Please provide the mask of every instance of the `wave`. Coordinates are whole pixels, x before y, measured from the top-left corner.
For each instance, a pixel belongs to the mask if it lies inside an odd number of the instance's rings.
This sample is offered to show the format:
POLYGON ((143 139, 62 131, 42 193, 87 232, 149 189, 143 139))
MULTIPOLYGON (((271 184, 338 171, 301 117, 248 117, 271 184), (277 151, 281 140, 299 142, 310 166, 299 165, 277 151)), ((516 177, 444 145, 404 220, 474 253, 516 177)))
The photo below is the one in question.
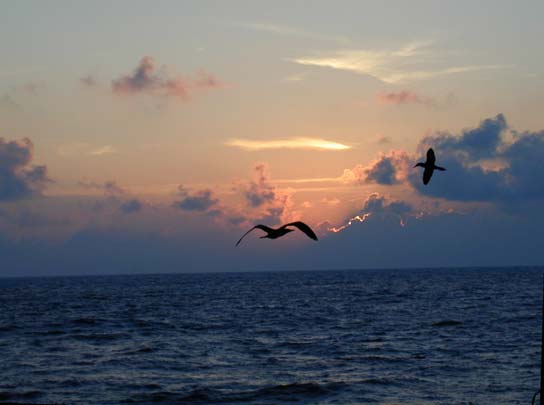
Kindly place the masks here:
POLYGON ((4 391, 0 391, 0 401, 23 400, 27 400, 34 399, 41 396, 43 394, 42 391, 36 390, 30 390, 32 391, 18 392, 4 391))
POLYGON ((78 318, 71 320, 71 323, 77 325, 94 325, 98 323, 98 322, 95 318, 89 317, 80 317, 82 318, 78 318))
POLYGON ((129 337, 130 335, 123 333, 93 333, 89 334, 76 334, 70 335, 70 337, 77 340, 88 341, 106 341, 115 340, 120 338, 129 337))
POLYGON ((250 391, 228 392, 202 387, 197 388, 185 395, 168 391, 162 391, 146 394, 140 394, 132 397, 124 401, 126 403, 174 403, 179 404, 212 403, 247 402, 268 400, 281 401, 305 401, 319 397, 328 395, 345 388, 347 384, 340 382, 335 382, 326 384, 310 383, 299 383, 283 384, 266 387, 250 391))
POLYGON ((445 327, 458 326, 462 326, 463 324, 464 323, 459 321, 453 320, 444 320, 433 323, 431 326, 436 327, 445 327))

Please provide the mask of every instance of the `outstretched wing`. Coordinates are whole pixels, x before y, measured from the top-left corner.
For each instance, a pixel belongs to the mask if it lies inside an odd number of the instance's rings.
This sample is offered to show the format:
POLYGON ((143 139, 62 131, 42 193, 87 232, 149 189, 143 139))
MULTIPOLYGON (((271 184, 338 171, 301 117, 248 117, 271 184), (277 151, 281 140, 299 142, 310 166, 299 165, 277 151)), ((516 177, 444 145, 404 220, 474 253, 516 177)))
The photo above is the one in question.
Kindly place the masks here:
POLYGON ((304 223, 300 221, 296 221, 296 222, 289 223, 282 226, 281 228, 285 228, 291 226, 293 226, 297 228, 304 233, 310 238, 317 241, 318 239, 316 235, 312 229, 307 225, 304 223))
POLYGON ((436 160, 434 150, 431 148, 429 148, 427 152, 427 159, 426 164, 432 166, 430 167, 434 166, 436 160))
POLYGON ((434 169, 431 167, 426 166, 423 175, 423 184, 426 185, 428 184, 432 176, 434 169))
POLYGON ((246 232, 238 241, 235 246, 238 246, 244 237, 248 234, 255 229, 260 229, 268 233, 270 233, 271 230, 272 232, 272 228, 270 228, 264 225, 260 224, 255 226, 246 232))

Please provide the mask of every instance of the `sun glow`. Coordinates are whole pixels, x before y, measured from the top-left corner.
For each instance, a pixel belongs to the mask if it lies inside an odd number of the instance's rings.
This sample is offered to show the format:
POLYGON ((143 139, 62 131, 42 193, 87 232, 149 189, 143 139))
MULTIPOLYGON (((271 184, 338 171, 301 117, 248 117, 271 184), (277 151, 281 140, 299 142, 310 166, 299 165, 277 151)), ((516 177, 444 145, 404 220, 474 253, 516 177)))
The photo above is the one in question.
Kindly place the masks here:
POLYGON ((371 213, 367 213, 362 215, 362 216, 358 215, 348 220, 346 224, 339 227, 332 227, 327 230, 334 233, 336 233, 340 232, 347 228, 353 224, 353 222, 365 222, 371 215, 371 213))
POLYGON ((240 139, 232 139, 226 142, 226 145, 240 148, 251 151, 277 149, 311 149, 324 150, 339 151, 351 149, 351 146, 336 142, 315 138, 307 138, 302 137, 298 138, 290 138, 274 140, 262 140, 240 139))

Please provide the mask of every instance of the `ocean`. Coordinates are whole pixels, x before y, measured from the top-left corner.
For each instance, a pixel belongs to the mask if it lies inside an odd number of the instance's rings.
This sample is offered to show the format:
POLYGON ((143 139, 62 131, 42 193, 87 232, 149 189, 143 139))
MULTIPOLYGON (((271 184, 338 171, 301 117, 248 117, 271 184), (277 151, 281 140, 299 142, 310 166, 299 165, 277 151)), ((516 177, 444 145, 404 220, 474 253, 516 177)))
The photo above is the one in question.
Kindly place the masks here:
POLYGON ((529 404, 539 385, 542 284, 543 268, 476 268, 468 269, 384 270, 107 276, 0 279, 0 402, 42 404, 112 404, 131 403, 196 404, 200 403, 257 404, 299 403, 319 404, 529 404))

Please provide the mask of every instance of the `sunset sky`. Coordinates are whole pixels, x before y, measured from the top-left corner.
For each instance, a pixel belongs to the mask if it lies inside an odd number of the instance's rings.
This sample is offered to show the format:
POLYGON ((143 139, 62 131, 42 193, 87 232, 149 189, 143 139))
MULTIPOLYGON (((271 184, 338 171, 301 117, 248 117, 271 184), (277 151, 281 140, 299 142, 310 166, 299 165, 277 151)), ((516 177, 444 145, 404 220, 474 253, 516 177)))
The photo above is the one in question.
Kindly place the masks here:
POLYGON ((544 263, 544 214, 544 56, 542 50, 544 3, 540 1, 353 1, 331 2, 278 1, 271 3, 247 1, 120 1, 116 2, 22 1, 4 2, 0 19, 0 256, 0 275, 17 275, 446 266, 531 265, 544 263), (294 234, 277 241, 259 240, 258 230, 234 249, 238 237, 257 222, 272 226, 301 219, 317 230, 319 243, 294 234), (436 173, 428 187, 421 184, 421 170, 413 168, 431 145, 437 153, 437 162, 449 171, 436 173))

